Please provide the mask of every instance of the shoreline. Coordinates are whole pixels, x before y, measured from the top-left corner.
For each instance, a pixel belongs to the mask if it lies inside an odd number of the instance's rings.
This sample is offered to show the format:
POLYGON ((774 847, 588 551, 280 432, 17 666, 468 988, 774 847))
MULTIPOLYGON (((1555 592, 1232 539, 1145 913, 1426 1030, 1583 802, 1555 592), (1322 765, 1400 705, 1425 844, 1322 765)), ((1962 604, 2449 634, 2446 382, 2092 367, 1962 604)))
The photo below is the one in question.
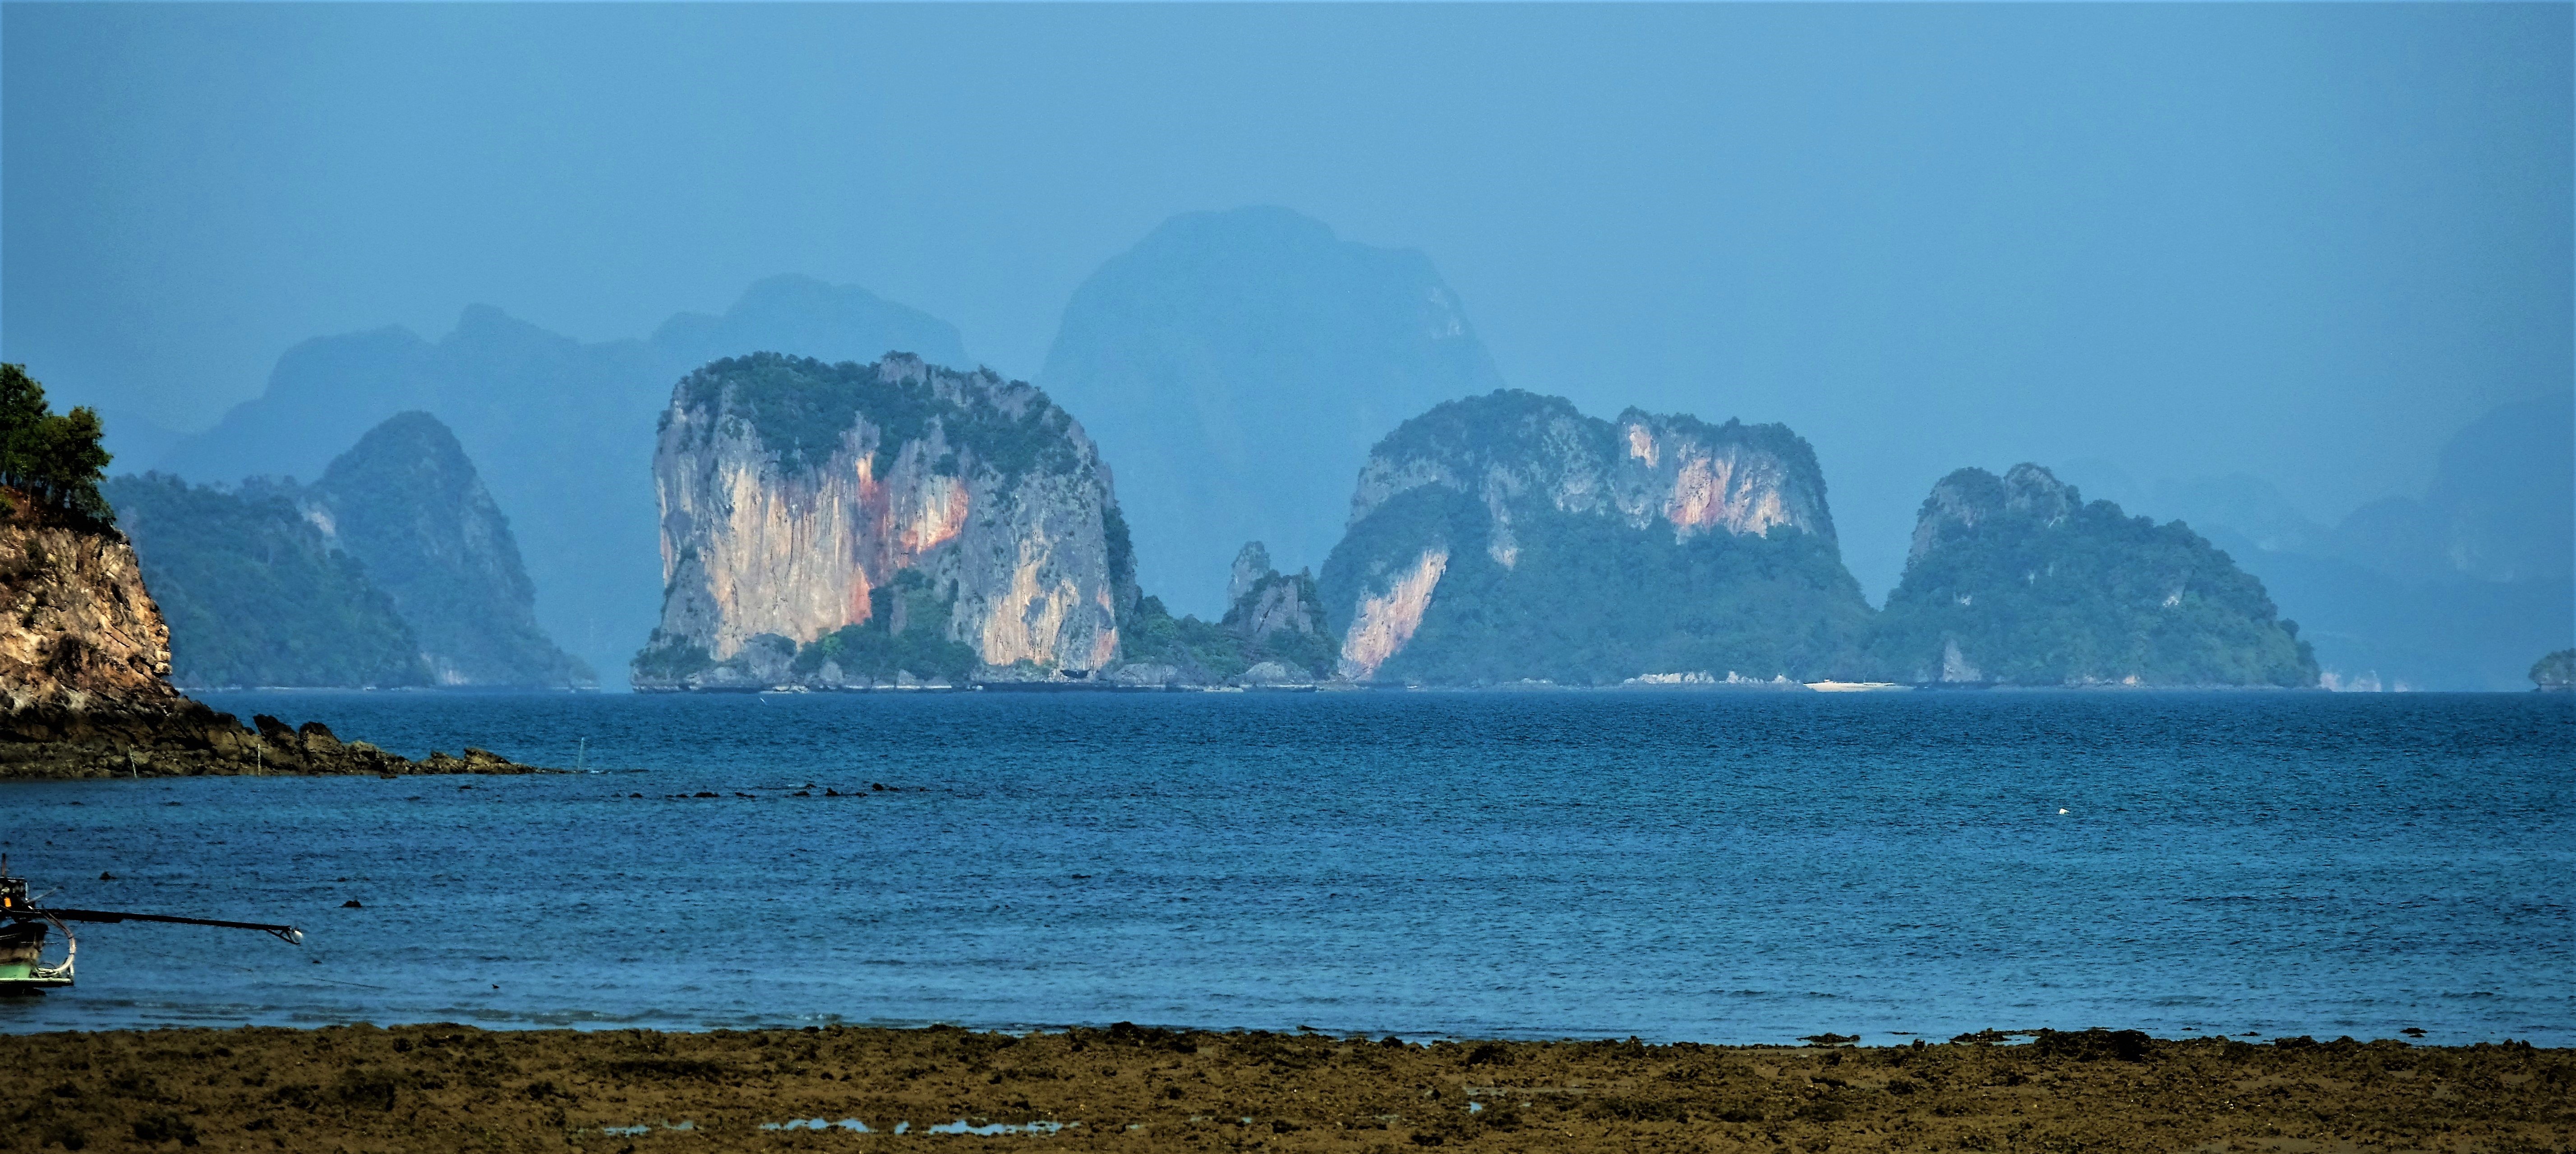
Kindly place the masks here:
POLYGON ((207 1150, 315 1149, 345 1144, 386 1151, 569 1148, 613 1151, 868 1148, 960 1135, 1010 1135, 1064 1149, 1179 1150, 1221 1145, 1294 1150, 1401 1150, 1440 1145, 1499 1150, 2025 1149, 2070 1146, 2120 1150, 2567 1149, 2576 1134, 2576 1051, 2510 1043, 2427 1048, 2402 1042, 2159 1040, 2134 1031, 2037 1032, 2027 1044, 1993 1045, 1994 1033, 1895 1047, 1648 1045, 1633 1041, 1409 1041, 1303 1034, 1179 1032, 1120 1025, 1030 1034, 844 1027, 674 1033, 638 1029, 489 1031, 462 1025, 206 1028, 0 1035, 0 1099, 22 1105, 16 1149, 190 1145, 207 1150))

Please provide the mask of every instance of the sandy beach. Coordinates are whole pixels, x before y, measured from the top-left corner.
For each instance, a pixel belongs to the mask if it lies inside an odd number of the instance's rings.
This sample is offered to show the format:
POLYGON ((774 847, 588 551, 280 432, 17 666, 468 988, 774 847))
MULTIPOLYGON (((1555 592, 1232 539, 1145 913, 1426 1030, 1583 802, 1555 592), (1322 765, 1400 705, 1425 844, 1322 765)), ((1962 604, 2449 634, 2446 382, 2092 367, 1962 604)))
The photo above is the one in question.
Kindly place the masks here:
POLYGON ((1300 1034, 1176 1033, 1123 1026, 1018 1036, 943 1028, 661 1032, 486 1031, 454 1025, 71 1033, 0 1037, 0 1100, 11 1115, 0 1148, 404 1151, 872 1149, 913 1145, 1158 1151, 1208 1149, 1391 1150, 1438 1146, 1486 1150, 1708 1150, 2565 1151, 2576 1145, 2576 1053, 2511 1044, 2450 1048, 2350 1042, 2158 1041, 2130 1032, 2047 1033, 2017 1045, 1973 1040, 1902 1047, 1724 1047, 1623 1042, 1408 1042, 1300 1034))

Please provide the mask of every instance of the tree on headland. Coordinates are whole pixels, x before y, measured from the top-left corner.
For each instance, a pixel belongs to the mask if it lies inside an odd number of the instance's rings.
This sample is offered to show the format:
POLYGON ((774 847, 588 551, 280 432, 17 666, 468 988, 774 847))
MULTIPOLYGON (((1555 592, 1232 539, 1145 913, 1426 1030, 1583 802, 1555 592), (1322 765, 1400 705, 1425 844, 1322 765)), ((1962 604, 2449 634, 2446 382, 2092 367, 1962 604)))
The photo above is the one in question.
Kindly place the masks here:
POLYGON ((2576 690, 2576 649, 2563 649, 2550 653, 2539 659, 2531 669, 2528 676, 2541 691, 2563 691, 2576 690))
POLYGON ((102 447, 103 426, 95 410, 81 405, 64 414, 53 413, 41 385, 18 364, 0 364, 0 483, 21 490, 47 508, 101 524, 113 523, 113 512, 97 490, 112 456, 102 447))

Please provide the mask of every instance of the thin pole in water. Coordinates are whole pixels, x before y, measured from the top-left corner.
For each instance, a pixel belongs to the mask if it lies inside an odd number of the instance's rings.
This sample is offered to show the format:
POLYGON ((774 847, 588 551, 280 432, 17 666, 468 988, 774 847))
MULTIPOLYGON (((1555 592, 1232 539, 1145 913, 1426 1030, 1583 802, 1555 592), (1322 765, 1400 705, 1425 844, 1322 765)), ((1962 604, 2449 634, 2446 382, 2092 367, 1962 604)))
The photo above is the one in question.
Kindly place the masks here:
POLYGON ((577 772, 584 772, 586 768, 586 736, 580 739, 580 745, 577 754, 577 772))

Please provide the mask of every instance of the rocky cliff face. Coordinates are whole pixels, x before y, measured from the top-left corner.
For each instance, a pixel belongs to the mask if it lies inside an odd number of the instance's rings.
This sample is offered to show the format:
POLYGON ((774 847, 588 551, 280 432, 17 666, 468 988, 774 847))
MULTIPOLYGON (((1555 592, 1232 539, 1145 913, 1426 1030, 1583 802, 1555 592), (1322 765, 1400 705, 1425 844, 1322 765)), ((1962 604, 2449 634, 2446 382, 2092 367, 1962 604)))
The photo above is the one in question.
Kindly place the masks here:
POLYGON ((169 633, 143 584, 139 562, 126 542, 112 533, 48 523, 22 498, 0 517, 0 678, 13 713, 34 709, 167 711, 183 700, 166 679, 170 668, 169 633))
POLYGON ((302 512, 331 545, 362 561, 372 582, 385 591, 415 635, 423 661, 441 685, 564 688, 596 685, 596 679, 584 665, 555 647, 537 623, 534 592, 509 524, 451 431, 431 414, 415 411, 396 415, 371 430, 298 496, 302 512))
POLYGON ((2176 685, 2314 685, 2319 677, 2316 662, 2292 622, 2281 621, 2259 582, 2179 521, 2160 526, 2107 502, 2085 503, 2078 491, 2037 465, 2021 464, 2000 477, 1981 469, 1957 470, 1936 484, 1922 507, 1903 580, 1872 627, 1870 651, 1882 676, 1921 682, 2176 685))
POLYGON ((662 422, 655 460, 666 590, 662 624, 634 667, 638 688, 736 688, 791 683, 830 687, 989 679, 1080 679, 1111 664, 1119 649, 1116 600, 1124 575, 1113 572, 1108 527, 1115 506, 1110 477, 1081 426, 1037 389, 983 372, 959 373, 896 354, 869 366, 760 354, 712 363, 681 381, 662 422))
POLYGON ((1325 566, 1320 591, 1341 641, 1340 673, 1354 680, 1609 682, 1654 673, 1735 672, 1747 677, 1822 676, 1845 663, 1867 607, 1839 559, 1823 481, 1810 448, 1787 429, 1628 410, 1612 422, 1584 416, 1562 399, 1506 391, 1439 406, 1401 426, 1377 446, 1360 472, 1346 535, 1325 566))
POLYGON ((131 547, 114 529, 49 520, 20 495, 0 489, 0 695, 5 695, 6 717, 0 720, 0 779, 274 773, 528 772, 528 768, 480 750, 416 763, 360 742, 344 743, 317 721, 296 727, 263 715, 250 727, 181 695, 169 682, 169 635, 131 547))

